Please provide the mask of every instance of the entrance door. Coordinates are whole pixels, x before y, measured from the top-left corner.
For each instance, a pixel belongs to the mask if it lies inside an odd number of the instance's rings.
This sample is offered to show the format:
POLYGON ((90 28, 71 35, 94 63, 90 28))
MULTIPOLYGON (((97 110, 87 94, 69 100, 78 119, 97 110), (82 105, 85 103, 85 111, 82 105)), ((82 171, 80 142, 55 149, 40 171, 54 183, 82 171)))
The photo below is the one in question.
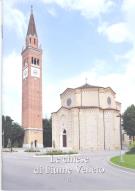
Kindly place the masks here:
POLYGON ((35 147, 36 149, 37 146, 37 140, 34 141, 35 147))
POLYGON ((63 147, 67 147, 67 139, 66 130, 64 130, 63 133, 63 147))
POLYGON ((63 135, 63 147, 67 147, 67 144, 66 135, 63 135))

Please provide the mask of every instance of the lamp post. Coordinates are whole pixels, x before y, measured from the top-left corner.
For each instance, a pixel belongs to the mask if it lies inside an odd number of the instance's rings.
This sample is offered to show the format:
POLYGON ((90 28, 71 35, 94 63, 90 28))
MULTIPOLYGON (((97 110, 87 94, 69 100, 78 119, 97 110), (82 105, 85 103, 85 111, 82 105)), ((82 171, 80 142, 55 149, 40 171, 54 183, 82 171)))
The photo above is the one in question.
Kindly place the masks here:
POLYGON ((115 116, 120 118, 120 162, 124 162, 122 152, 122 130, 121 119, 122 115, 119 113, 119 115, 115 116))
POLYGON ((3 128, 2 135, 2 148, 4 148, 4 130, 3 128))

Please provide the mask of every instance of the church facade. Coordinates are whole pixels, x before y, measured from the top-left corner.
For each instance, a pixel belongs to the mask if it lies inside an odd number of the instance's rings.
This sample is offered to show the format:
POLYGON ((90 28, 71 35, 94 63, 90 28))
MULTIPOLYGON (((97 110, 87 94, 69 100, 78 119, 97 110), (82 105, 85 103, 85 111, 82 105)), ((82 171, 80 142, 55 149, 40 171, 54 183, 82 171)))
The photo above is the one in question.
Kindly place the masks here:
POLYGON ((53 148, 62 150, 64 149, 77 151, 98 150, 116 150, 120 148, 120 119, 118 116, 120 113, 121 107, 121 103, 117 102, 115 98, 116 93, 109 87, 105 88, 103 87, 93 86, 86 83, 86 84, 80 87, 74 88, 68 88, 60 95, 61 101, 61 108, 56 112, 52 113, 52 142, 53 148))

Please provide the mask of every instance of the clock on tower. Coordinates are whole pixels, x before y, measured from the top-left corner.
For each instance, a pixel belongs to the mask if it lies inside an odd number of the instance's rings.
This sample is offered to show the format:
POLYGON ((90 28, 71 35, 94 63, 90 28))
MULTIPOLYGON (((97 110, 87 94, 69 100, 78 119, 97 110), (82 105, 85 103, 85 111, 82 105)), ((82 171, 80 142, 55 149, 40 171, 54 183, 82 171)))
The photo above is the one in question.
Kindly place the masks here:
POLYGON ((25 47, 22 52, 22 127, 23 127, 25 131, 24 140, 24 145, 22 145, 26 148, 36 147, 37 148, 42 148, 43 146, 43 139, 42 118, 42 50, 39 48, 38 43, 38 39, 34 18, 33 12, 31 9, 31 14, 30 16, 28 28, 26 36, 26 43, 25 47))

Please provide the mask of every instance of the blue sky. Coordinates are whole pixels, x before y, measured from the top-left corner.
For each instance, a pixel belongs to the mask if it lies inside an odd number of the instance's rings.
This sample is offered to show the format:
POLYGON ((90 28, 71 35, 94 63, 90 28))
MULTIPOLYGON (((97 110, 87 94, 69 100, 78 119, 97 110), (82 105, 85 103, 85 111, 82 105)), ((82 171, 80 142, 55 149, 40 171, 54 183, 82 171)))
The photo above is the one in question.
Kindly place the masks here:
POLYGON ((15 0, 4 0, 4 38, 3 43, 4 47, 3 64, 3 112, 5 115, 9 115, 18 122, 21 122, 21 51, 23 46, 24 46, 30 13, 30 6, 33 5, 33 9, 39 40, 42 46, 43 52, 43 117, 49 117, 51 112, 56 111, 60 106, 60 101, 59 94, 68 87, 74 87, 79 86, 85 83, 85 79, 87 76, 89 84, 103 86, 111 86, 117 94, 117 100, 122 102, 122 112, 128 106, 133 103, 135 104, 135 90, 134 86, 135 82, 135 77, 134 73, 135 69, 135 27, 134 23, 135 11, 135 1, 131 0, 58 0, 23 0, 19 1, 15 0))

